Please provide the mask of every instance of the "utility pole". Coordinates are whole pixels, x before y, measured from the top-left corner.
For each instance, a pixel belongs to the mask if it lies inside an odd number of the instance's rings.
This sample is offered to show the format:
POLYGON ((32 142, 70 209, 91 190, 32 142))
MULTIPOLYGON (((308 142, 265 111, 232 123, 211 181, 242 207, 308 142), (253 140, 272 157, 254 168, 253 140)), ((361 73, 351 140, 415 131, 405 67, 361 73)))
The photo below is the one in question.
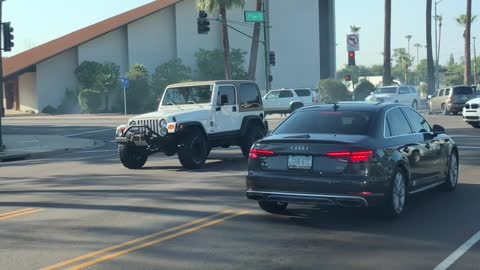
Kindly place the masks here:
POLYGON ((270 49, 269 28, 270 27, 269 22, 269 1, 267 0, 263 0, 262 5, 264 17, 263 29, 264 39, 264 46, 265 68, 265 88, 266 92, 269 92, 270 88, 270 72, 269 53, 270 49))
POLYGON ((476 87, 477 85, 477 67, 476 50, 476 39, 478 38, 474 37, 473 36, 473 41, 474 57, 474 83, 476 87))
MULTIPOLYGON (((4 117, 4 105, 3 107, 4 99, 4 95, 3 70, 3 61, 2 50, 0 47, 0 150, 1 152, 4 148, 2 134, 2 117, 4 117)), ((3 0, 0 0, 0 25, 2 25, 3 27, 2 20, 2 4, 3 0)), ((2 44, 2 35, 0 35, 0 44, 2 44)))

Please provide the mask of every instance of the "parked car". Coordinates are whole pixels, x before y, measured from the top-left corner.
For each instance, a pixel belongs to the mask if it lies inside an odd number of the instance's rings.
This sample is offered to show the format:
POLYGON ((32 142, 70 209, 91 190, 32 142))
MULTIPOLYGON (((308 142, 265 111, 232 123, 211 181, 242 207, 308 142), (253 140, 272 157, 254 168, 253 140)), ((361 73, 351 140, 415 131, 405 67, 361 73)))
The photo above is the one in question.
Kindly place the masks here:
POLYGON ((480 97, 480 90, 476 90, 476 96, 479 97, 480 97))
POLYGON ((480 128, 480 108, 479 110, 480 102, 480 98, 474 98, 474 99, 467 101, 463 109, 462 114, 464 121, 469 124, 473 127, 476 128, 480 128))
POLYGON ((320 105, 299 109, 276 128, 271 135, 265 137, 254 144, 250 152, 246 182, 247 189, 246 194, 247 198, 257 200, 260 207, 267 212, 283 214, 289 203, 347 207, 374 207, 390 217, 399 216, 405 208, 409 195, 439 186, 447 191, 454 191, 458 180, 458 149, 456 144, 445 132, 444 128, 438 125, 431 127, 425 119, 411 107, 392 103, 349 103, 320 105))
POLYGON ((427 108, 428 113, 436 113, 440 112, 445 115, 447 115, 451 113, 456 114, 462 110, 466 102, 476 97, 476 93, 472 87, 463 85, 461 86, 454 86, 441 89, 437 90, 433 95, 428 95, 427 108))
POLYGON ((391 102, 398 103, 408 106, 410 106, 416 110, 418 109, 419 101, 420 99, 416 89, 414 86, 406 85, 402 85, 398 86, 389 86, 381 87, 377 89, 366 98, 365 101, 387 102, 391 102))
POLYGON ((276 113, 290 113, 301 107, 317 104, 318 102, 317 94, 311 89, 307 88, 296 88, 294 89, 282 89, 272 90, 267 93, 262 99, 265 113, 269 114, 276 113))
POLYGON ((129 120, 127 125, 120 125, 116 130, 120 162, 129 169, 139 169, 146 163, 148 156, 158 152, 162 152, 169 156, 177 155, 182 166, 187 169, 196 169, 203 166, 212 148, 219 147, 227 148, 234 145, 240 146, 243 154, 247 159, 252 143, 263 137, 268 130, 267 123, 264 119, 264 113, 259 90, 257 84, 251 81, 208 81, 204 82, 192 82, 169 85, 164 92, 158 111, 133 117, 129 120))

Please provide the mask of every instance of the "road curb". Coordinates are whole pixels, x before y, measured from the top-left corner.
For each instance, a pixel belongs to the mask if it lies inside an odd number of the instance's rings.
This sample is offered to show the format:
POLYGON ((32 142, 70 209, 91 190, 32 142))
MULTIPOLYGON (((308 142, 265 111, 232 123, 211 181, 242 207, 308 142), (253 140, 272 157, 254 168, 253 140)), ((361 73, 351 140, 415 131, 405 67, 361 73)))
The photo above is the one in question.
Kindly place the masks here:
POLYGON ((23 160, 38 159, 61 154, 69 153, 82 150, 88 150, 102 147, 106 145, 106 142, 99 140, 93 140, 93 145, 88 147, 68 148, 64 148, 47 151, 33 153, 15 154, 0 156, 0 163, 15 161, 23 160))

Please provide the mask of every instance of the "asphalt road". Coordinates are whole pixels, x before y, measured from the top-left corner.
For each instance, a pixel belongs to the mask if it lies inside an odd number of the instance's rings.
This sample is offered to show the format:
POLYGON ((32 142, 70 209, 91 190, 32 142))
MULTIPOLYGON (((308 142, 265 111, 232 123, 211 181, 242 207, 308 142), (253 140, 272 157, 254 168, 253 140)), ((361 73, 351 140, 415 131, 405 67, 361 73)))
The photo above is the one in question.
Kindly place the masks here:
MULTIPOLYGON (((205 168, 197 171, 183 171, 175 157, 152 156, 143 170, 129 170, 122 167, 117 160, 113 139, 115 126, 123 120, 38 120, 4 119, 5 133, 56 134, 106 141, 106 145, 100 148, 50 157, 45 159, 0 163, 0 269, 248 269, 433 269, 443 262, 452 269, 480 269, 480 244, 474 236, 480 229, 480 131, 464 124, 459 116, 428 116, 429 122, 443 125, 460 146, 460 184, 453 194, 433 191, 420 194, 410 199, 405 215, 394 221, 384 221, 365 211, 327 211, 323 209, 292 207, 289 216, 275 216, 260 211, 254 201, 245 200, 244 183, 246 163, 238 149, 214 150, 205 168)), ((280 120, 272 120, 269 126, 274 127, 280 120)))

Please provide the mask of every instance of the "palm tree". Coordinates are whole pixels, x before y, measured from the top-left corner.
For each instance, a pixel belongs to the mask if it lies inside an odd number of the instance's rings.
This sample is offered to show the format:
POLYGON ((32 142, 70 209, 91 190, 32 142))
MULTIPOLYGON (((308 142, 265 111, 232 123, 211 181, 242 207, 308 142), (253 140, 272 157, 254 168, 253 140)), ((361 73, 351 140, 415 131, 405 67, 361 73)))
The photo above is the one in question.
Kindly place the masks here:
POLYGON ((196 0, 196 5, 199 10, 205 10, 209 12, 219 11, 221 17, 222 37, 222 41, 224 53, 224 61, 225 79, 232 79, 232 67, 230 55, 230 48, 228 31, 227 18, 227 9, 230 9, 234 7, 243 7, 246 1, 242 0, 196 0))
POLYGON ((362 28, 355 25, 351 25, 350 28, 351 33, 355 33, 354 34, 359 32, 361 29, 362 28))
POLYGON ((416 52, 417 66, 419 62, 419 49, 423 47, 422 44, 418 43, 416 43, 413 45, 416 49, 416 52))
POLYGON ((385 0, 384 29, 384 57, 383 70, 384 68, 383 77, 383 85, 390 85, 392 81, 391 70, 391 0, 385 0))
MULTIPOLYGON (((248 79, 254 81, 256 76, 257 61, 260 36, 260 27, 261 27, 260 23, 255 23, 254 26, 253 36, 252 41, 250 55, 250 59, 248 73, 248 79)), ((261 12, 262 8, 262 0, 257 0, 256 3, 256 10, 261 12)))
POLYGON ((434 66, 433 59, 432 36, 432 25, 431 21, 432 15, 432 0, 427 0, 426 3, 426 31, 427 53, 427 78, 428 90, 428 94, 432 94, 433 93, 435 89, 434 66))
POLYGON ((458 24, 465 28, 463 36, 465 41, 465 45, 464 52, 465 56, 464 69, 464 85, 472 85, 471 63, 470 44, 470 40, 471 24, 477 17, 476 15, 472 16, 471 13, 471 0, 467 0, 467 14, 463 14, 456 18, 458 24))
POLYGON ((408 53, 410 56, 410 41, 412 37, 412 35, 406 35, 405 38, 407 39, 408 43, 408 53))

